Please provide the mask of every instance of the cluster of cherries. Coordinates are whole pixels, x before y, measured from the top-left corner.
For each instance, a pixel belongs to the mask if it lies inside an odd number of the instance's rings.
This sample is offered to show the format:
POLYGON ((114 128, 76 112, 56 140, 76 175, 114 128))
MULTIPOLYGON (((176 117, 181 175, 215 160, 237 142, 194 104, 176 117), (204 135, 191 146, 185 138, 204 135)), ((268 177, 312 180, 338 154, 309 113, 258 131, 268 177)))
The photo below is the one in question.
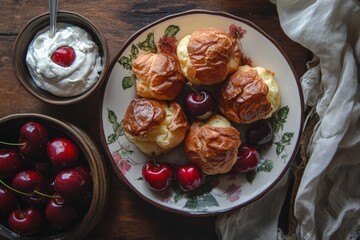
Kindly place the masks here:
POLYGON ((79 220, 87 210, 91 202, 92 190, 92 176, 86 162, 82 162, 82 155, 75 143, 55 130, 50 133, 55 136, 49 139, 50 131, 43 125, 39 123, 30 121, 22 125, 19 131, 17 143, 1 142, 0 153, 0 214, 2 221, 7 222, 10 229, 22 235, 32 235, 41 233, 45 225, 55 232, 62 231, 69 228, 72 224, 79 220))
MULTIPOLYGON (((184 166, 178 167, 174 175, 174 168, 169 164, 164 162, 160 163, 156 163, 155 161, 149 161, 142 167, 142 176, 150 188, 156 191, 162 191, 168 189, 174 181, 177 181, 178 185, 184 192, 188 192, 196 190, 202 185, 204 177, 199 167, 190 163, 184 166)), ((260 155, 258 149, 259 146, 269 144, 273 139, 273 131, 269 120, 263 119, 250 124, 245 131, 246 143, 242 144, 238 150, 237 161, 230 172, 237 173, 242 173, 255 170, 260 160, 260 155)), ((183 102, 184 107, 189 116, 198 120, 205 120, 215 113, 216 109, 216 104, 213 95, 206 88, 198 91, 192 90, 185 94, 183 102)))

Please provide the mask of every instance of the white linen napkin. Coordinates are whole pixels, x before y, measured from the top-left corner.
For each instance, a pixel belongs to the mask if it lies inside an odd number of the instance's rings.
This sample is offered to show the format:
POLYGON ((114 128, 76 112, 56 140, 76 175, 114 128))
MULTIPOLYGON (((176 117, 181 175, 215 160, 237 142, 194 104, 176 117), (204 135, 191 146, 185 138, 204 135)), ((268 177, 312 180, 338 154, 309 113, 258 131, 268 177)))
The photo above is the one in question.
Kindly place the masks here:
MULTIPOLYGON (((300 182, 294 204, 294 214, 298 222, 296 234, 297 239, 360 239, 360 92, 359 88, 360 74, 360 2, 355 0, 272 0, 276 3, 281 25, 285 33, 294 41, 299 43, 314 53, 316 65, 310 68, 301 79, 305 102, 308 107, 313 107, 314 113, 318 115, 319 120, 313 131, 311 139, 307 147, 307 154, 309 158, 300 182)), ((215 228, 220 239, 277 239, 286 237, 278 232, 278 218, 287 190, 286 177, 261 199, 231 214, 225 214, 218 217, 215 228)))

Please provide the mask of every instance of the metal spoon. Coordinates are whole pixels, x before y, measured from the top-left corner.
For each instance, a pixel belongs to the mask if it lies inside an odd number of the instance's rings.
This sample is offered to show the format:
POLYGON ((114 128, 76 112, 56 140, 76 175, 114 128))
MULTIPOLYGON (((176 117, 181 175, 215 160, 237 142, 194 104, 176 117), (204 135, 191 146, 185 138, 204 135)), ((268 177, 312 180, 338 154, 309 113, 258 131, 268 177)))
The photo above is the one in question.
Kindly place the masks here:
POLYGON ((49 37, 52 38, 55 36, 56 28, 57 17, 58 5, 58 0, 49 0, 49 4, 50 20, 50 30, 49 37))

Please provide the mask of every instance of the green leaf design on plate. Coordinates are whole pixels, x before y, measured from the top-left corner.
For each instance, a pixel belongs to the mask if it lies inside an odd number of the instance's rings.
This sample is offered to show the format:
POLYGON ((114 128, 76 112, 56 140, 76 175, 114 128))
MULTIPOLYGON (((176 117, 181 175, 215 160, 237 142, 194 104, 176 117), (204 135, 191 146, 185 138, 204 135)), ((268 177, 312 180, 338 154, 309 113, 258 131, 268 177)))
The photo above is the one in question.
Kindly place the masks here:
MULTIPOLYGON (((210 193, 213 188, 213 185, 209 183, 207 178, 205 183, 199 188, 193 191, 187 193, 181 190, 181 188, 176 184, 172 184, 172 189, 174 193, 173 198, 175 203, 177 203, 183 198, 187 199, 187 201, 184 207, 185 208, 196 209, 199 207, 204 208, 214 206, 219 206, 216 200, 210 193), (205 199, 210 199, 209 201, 205 203, 204 201, 204 196, 208 196, 205 199), (213 203, 214 200, 217 203, 213 203), (211 199, 212 197, 213 199, 212 201, 211 199), (211 195, 211 197, 210 196, 206 195, 211 195)), ((211 177, 208 178, 211 179, 211 177)))
POLYGON ((285 145, 290 145, 290 143, 293 137, 294 133, 292 132, 287 132, 283 134, 281 140, 281 142, 285 145))
POLYGON ((273 161, 269 159, 261 159, 259 165, 257 167, 257 171, 260 172, 260 171, 267 172, 271 172, 271 171, 273 167, 273 161))
POLYGON ((256 176, 256 171, 247 171, 245 176, 246 180, 251 184, 255 178, 256 176))
POLYGON ((134 84, 133 78, 129 76, 127 76, 123 78, 122 82, 122 86, 124 90, 125 90, 132 87, 134 84))
POLYGON ((176 203, 180 201, 185 195, 185 194, 180 188, 177 184, 176 184, 172 186, 172 190, 173 190, 175 194, 174 197, 174 202, 176 203))
POLYGON ((110 144, 114 143, 117 139, 117 135, 115 134, 110 134, 107 138, 107 143, 110 144))
POLYGON ((135 44, 132 44, 131 53, 130 57, 132 59, 130 60, 136 59, 138 54, 139 54, 139 51, 135 44))
POLYGON ((281 140, 277 142, 273 143, 276 145, 276 152, 278 156, 284 151, 286 146, 291 144, 291 141, 294 135, 294 133, 292 132, 285 132, 285 133, 281 135, 281 140))
POLYGON ((122 56, 118 61, 118 63, 124 67, 126 69, 131 70, 132 68, 132 61, 129 57, 125 56, 122 56))
POLYGON ((117 141, 120 136, 124 135, 123 124, 122 126, 122 121, 119 123, 116 115, 113 110, 107 109, 108 111, 108 120, 112 125, 113 133, 110 134, 107 138, 107 143, 108 145, 113 143, 117 141))
POLYGON ((276 145, 276 153, 278 157, 281 155, 281 157, 285 162, 288 155, 287 151, 286 150, 286 146, 291 145, 291 141, 293 138, 294 134, 293 132, 289 132, 281 133, 282 132, 279 132, 284 130, 284 126, 287 121, 287 120, 290 110, 288 106, 284 106, 277 111, 271 119, 273 121, 271 121, 274 133, 276 133, 276 134, 278 138, 280 140, 273 143, 276 145))
POLYGON ((108 120, 111 124, 115 124, 117 121, 117 117, 115 113, 114 112, 114 111, 108 109, 108 120))
POLYGON ((276 148, 276 153, 278 157, 284 150, 285 148, 285 146, 280 143, 282 142, 275 142, 276 148))
POLYGON ((176 25, 169 25, 166 29, 164 33, 164 36, 170 37, 174 37, 177 33, 178 32, 180 31, 180 27, 176 25))
POLYGON ((209 193, 199 196, 195 197, 196 196, 192 197, 189 198, 184 206, 184 208, 198 210, 205 210, 209 208, 210 207, 218 207, 219 205, 219 204, 213 195, 209 193))
POLYGON ((289 107, 287 106, 283 106, 285 107, 280 108, 277 112, 273 117, 272 119, 273 129, 275 133, 277 133, 281 130, 283 130, 283 128, 289 113, 289 107))
POLYGON ((118 63, 124 67, 125 69, 132 70, 132 60, 136 59, 138 54, 139 54, 139 50, 136 46, 135 44, 132 44, 131 50, 131 54, 128 56, 121 56, 119 60, 118 59, 118 63))
POLYGON ((143 50, 148 52, 157 53, 157 47, 154 40, 154 34, 155 33, 151 32, 150 33, 149 32, 145 41, 141 42, 138 43, 137 46, 138 47, 143 50))
POLYGON ((113 128, 114 132, 117 136, 121 136, 125 134, 123 129, 122 122, 120 123, 117 122, 113 124, 113 128))

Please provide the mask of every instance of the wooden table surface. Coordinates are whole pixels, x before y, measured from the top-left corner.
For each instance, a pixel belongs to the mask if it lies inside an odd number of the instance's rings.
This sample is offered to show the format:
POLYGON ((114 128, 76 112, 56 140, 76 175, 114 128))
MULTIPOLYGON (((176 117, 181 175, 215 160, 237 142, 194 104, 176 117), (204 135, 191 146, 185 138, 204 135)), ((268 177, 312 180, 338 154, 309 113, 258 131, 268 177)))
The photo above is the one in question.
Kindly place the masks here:
MULTIPOLYGON (((295 68, 296 73, 299 77, 306 71, 305 65, 308 58, 308 51, 288 38, 281 29, 275 5, 266 0, 211 0, 184 1, 136 0, 131 1, 117 0, 74 0, 70 1, 60 0, 59 10, 74 11, 86 17, 96 25, 104 35, 108 43, 111 59, 113 59, 127 39, 137 30, 156 20, 171 14, 193 9, 200 9, 224 11, 251 21, 261 28, 278 42, 290 59, 295 68)), ((14 113, 33 112, 46 114, 72 123, 80 127, 87 132, 102 149, 100 138, 99 107, 100 91, 96 92, 90 98, 76 104, 68 106, 54 106, 41 102, 28 93, 19 83, 15 77, 12 65, 12 46, 18 34, 28 21, 38 15, 48 11, 48 2, 44 0, 0 0, 0 118, 14 113)), ((215 228, 216 217, 186 217, 163 211, 158 209, 141 199, 126 186, 117 176, 112 168, 109 159, 105 158, 110 176, 110 192, 107 210, 99 223, 86 239, 217 239, 215 228)))

